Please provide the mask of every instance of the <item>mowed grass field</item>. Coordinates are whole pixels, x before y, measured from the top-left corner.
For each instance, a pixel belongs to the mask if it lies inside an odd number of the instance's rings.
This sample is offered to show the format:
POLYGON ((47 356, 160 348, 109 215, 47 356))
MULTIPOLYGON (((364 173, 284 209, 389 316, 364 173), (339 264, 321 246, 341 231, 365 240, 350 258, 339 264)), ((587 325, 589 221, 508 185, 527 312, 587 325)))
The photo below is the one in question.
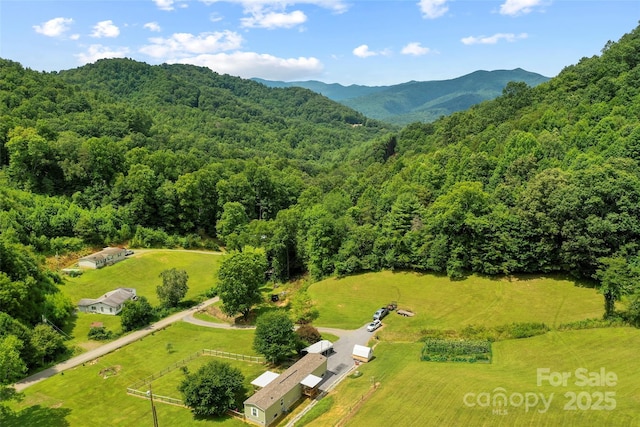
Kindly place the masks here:
POLYGON ((204 252, 173 250, 138 250, 135 254, 116 264, 96 270, 85 270, 81 276, 75 277, 66 277, 65 284, 60 287, 62 292, 69 297, 75 303, 84 298, 97 298, 106 292, 122 287, 135 288, 138 295, 146 297, 152 305, 158 305, 159 301, 156 292, 156 287, 163 283, 160 275, 162 271, 174 268, 187 271, 189 277, 188 284, 189 288, 185 300, 192 300, 202 294, 215 285, 217 271, 221 258, 219 252, 204 252))
MULTIPOLYGON (((640 374, 636 362, 640 344, 640 331, 632 328, 614 328, 561 332, 554 331, 533 338, 498 342, 493 345, 493 364, 479 364, 423 362, 419 359, 422 346, 416 339, 424 329, 460 329, 470 324, 491 326, 514 322, 544 322, 551 326, 572 321, 602 316, 603 299, 594 289, 577 287, 572 281, 550 278, 530 278, 508 281, 472 277, 463 281, 453 282, 441 277, 408 273, 382 272, 317 282, 308 289, 321 315, 313 325, 353 329, 369 321, 376 308, 393 300, 417 314, 410 319, 392 313, 384 319, 384 327, 376 332, 374 360, 359 367, 363 375, 355 379, 347 378, 329 395, 334 402, 308 426, 333 426, 344 418, 348 426, 505 425, 580 425, 615 426, 640 425, 640 374), (580 367, 596 372, 603 368, 618 375, 616 386, 584 387, 575 385, 573 377, 565 387, 537 386, 536 368, 547 368, 555 372, 573 372, 580 367), (542 403, 526 412, 523 406, 506 408, 507 413, 495 414, 492 406, 466 405, 464 399, 469 394, 487 393, 492 396, 502 390, 507 394, 543 393, 545 399, 555 393, 547 412, 539 413, 542 403), (597 400, 597 392, 614 392, 616 407, 612 410, 563 410, 571 392, 597 400), (374 383, 380 384, 374 393, 363 401, 374 383)), ((71 370, 25 389, 25 400, 14 406, 19 416, 10 420, 8 426, 84 426, 90 424, 121 426, 152 426, 149 401, 127 395, 126 388, 137 381, 162 370, 204 348, 252 355, 253 331, 205 328, 179 322, 166 329, 99 359, 96 363, 71 370), (101 373, 106 369, 115 369, 117 374, 105 379, 101 373)), ((159 425, 184 426, 238 426, 246 424, 231 418, 219 420, 195 420, 189 410, 164 404, 158 404, 159 425)), ((154 384, 154 392, 171 395, 181 375, 175 372, 154 384)), ((248 375, 262 370, 251 364, 242 370, 248 375)), ((200 360, 188 368, 194 372, 200 360)))
MULTIPOLYGON (((65 277, 64 283, 59 289, 75 303, 84 298, 97 298, 107 292, 120 287, 136 288, 137 295, 145 296, 154 307, 159 304, 156 289, 162 282, 160 275, 162 271, 173 268, 186 270, 189 276, 188 284, 189 289, 184 300, 194 304, 203 298, 204 293, 216 284, 219 265, 222 258, 218 252, 205 252, 170 250, 137 250, 135 254, 116 264, 96 270, 85 270, 80 277, 65 277)), ((86 339, 92 322, 102 322, 105 327, 117 334, 121 333, 120 317, 95 313, 79 313, 72 325, 66 332, 72 337, 71 345, 77 345, 84 349, 89 349, 101 344, 86 339)))
POLYGON ((549 277, 527 277, 511 279, 495 279, 473 276, 461 281, 453 281, 446 277, 427 274, 385 271, 337 279, 333 278, 312 284, 309 288, 309 293, 319 311, 319 318, 313 323, 323 326, 352 329, 370 321, 376 309, 392 301, 398 301, 398 308, 409 309, 415 313, 415 317, 405 318, 392 313, 383 320, 388 334, 395 331, 404 335, 393 339, 412 340, 420 335, 420 331, 427 329, 451 329, 458 330, 468 325, 496 326, 514 322, 542 322, 551 327, 564 323, 590 318, 601 318, 603 311, 603 297, 592 288, 578 287, 574 281, 549 277))
POLYGON ((419 361, 421 343, 397 343, 381 341, 375 348, 375 359, 359 367, 362 376, 358 378, 346 378, 330 395, 334 401, 329 410, 308 424, 314 426, 334 426, 337 420, 347 418, 346 426, 529 426, 640 426, 640 371, 636 360, 640 350, 640 330, 631 328, 609 328, 561 332, 552 331, 544 335, 526 339, 498 342, 493 345, 493 364, 445 363, 419 361), (584 367, 590 374, 600 373, 602 369, 617 376, 616 385, 589 386, 581 384, 574 371, 584 367), (552 386, 544 379, 538 387, 537 368, 548 368, 550 372, 570 372, 565 385, 552 386), (507 406, 500 407, 494 398, 502 393, 509 399, 507 406), (606 392, 613 401, 604 402, 599 394, 606 392), (366 399, 373 382, 378 383, 377 389, 366 399), (540 395, 550 404, 544 404, 540 395), (364 395, 366 400, 358 407, 364 395), (527 409, 526 398, 530 403, 527 409))
MULTIPOLYGON (((23 401, 12 406, 18 411, 17 417, 6 419, 1 427, 50 426, 84 427, 89 425, 145 427, 153 425, 149 401, 126 394, 127 387, 178 362, 205 348, 241 354, 256 355, 252 348, 253 330, 226 330, 202 327, 183 322, 178 322, 167 328, 87 364, 71 369, 25 389, 23 401), (114 370, 117 374, 104 378, 104 370, 114 370), (167 343, 171 343, 171 351, 167 349, 167 343)), ((165 404, 156 404, 160 426, 216 426, 231 427, 245 425, 240 421, 230 418, 215 421, 195 419, 189 409, 165 404)), ((158 389, 153 392, 180 398, 179 392, 173 389, 180 381, 178 370, 156 382, 158 389)), ((248 377, 256 372, 262 373, 267 368, 247 363, 243 368, 248 383, 255 378, 248 377)), ((206 357, 206 362, 216 358, 203 356, 186 366, 194 373, 206 357)))

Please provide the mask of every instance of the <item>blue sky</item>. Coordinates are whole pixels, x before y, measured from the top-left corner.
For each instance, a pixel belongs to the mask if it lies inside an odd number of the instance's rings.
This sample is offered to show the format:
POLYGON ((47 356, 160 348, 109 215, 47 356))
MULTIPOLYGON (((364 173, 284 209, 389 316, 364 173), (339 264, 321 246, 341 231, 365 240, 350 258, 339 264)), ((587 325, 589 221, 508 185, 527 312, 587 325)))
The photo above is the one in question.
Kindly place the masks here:
POLYGON ((615 41, 636 27, 640 19, 640 1, 512 0, 493 1, 405 0, 118 0, 104 1, 0 0, 0 57, 20 62, 24 66, 41 72, 74 68, 107 57, 128 57, 151 64, 184 63, 206 66, 216 71, 246 78, 258 77, 271 80, 318 80, 330 83, 374 85, 390 85, 414 80, 423 81, 451 79, 474 71, 521 68, 550 77, 557 75, 565 66, 577 63, 583 57, 598 55, 608 40, 615 41))

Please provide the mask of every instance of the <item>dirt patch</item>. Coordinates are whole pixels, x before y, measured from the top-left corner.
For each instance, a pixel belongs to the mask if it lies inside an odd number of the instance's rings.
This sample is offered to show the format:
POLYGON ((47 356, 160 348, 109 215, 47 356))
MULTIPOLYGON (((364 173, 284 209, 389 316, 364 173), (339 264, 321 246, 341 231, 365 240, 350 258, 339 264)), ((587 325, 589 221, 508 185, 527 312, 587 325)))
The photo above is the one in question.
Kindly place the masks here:
POLYGON ((220 307, 216 305, 212 305, 201 311, 226 323, 232 323, 234 320, 234 318, 226 315, 221 311, 220 307))
POLYGON ((113 376, 117 375, 118 373, 121 369, 121 365, 116 365, 106 368, 102 369, 98 374, 104 378, 102 379, 106 379, 113 376))

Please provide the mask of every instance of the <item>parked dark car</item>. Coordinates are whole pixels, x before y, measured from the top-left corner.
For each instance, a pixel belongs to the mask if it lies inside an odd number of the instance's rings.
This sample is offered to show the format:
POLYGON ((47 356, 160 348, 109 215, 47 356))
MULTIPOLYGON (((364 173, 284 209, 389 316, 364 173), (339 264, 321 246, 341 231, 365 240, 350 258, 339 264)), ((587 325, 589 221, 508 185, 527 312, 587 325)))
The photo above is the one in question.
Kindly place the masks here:
POLYGON ((385 316, 389 314, 388 308, 382 307, 375 312, 373 316, 373 320, 382 320, 385 316))

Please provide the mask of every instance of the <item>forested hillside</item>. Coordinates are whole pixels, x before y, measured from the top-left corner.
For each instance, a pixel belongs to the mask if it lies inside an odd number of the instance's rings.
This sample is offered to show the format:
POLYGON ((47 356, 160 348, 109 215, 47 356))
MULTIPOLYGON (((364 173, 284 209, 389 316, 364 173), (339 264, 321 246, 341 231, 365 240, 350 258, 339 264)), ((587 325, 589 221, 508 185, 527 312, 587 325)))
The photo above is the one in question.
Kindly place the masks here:
MULTIPOLYGON (((615 287, 612 299, 633 291, 640 266, 640 29, 636 28, 617 42, 607 42, 600 56, 585 59, 564 69, 557 77, 532 89, 524 83, 509 83, 500 97, 428 124, 416 123, 397 131, 300 87, 279 89, 185 65, 152 66, 124 59, 109 60, 56 74, 34 72, 6 59, 0 62, 0 304, 3 324, 24 338, 43 312, 63 323, 74 305, 55 296, 57 276, 45 269, 39 257, 113 244, 127 244, 133 247, 264 246, 276 281, 307 273, 313 278, 385 269, 408 269, 439 272, 458 278, 470 273, 496 274, 563 272, 615 287)), ((43 362, 44 358, 34 358, 26 341, 11 346, 20 350, 29 367, 43 362)))
POLYGON ((414 81, 388 86, 370 86, 330 84, 314 81, 290 82, 291 83, 253 79, 272 87, 302 87, 315 91, 373 118, 397 125, 404 125, 414 122, 432 122, 441 117, 449 115, 455 112, 469 109, 472 105, 499 97, 508 82, 523 82, 532 87, 549 80, 547 77, 520 69, 487 71, 481 70, 453 79, 434 81, 414 81))

